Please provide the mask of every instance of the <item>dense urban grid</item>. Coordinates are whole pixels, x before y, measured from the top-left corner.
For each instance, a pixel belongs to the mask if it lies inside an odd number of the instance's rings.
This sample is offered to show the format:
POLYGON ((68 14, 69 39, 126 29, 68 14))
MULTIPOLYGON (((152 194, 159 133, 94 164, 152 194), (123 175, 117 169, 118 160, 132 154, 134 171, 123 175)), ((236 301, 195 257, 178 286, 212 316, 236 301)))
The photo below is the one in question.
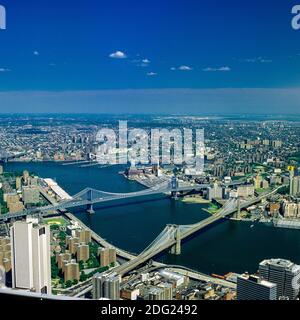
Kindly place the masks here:
MULTIPOLYGON (((127 120, 130 127, 143 129, 149 132, 152 128, 167 129, 199 128, 205 131, 205 164, 203 173, 197 175, 187 164, 148 164, 130 163, 122 173, 125 179, 129 179, 148 188, 140 193, 105 195, 102 191, 89 189, 74 197, 70 195, 51 177, 41 177, 32 172, 9 172, 5 170, 6 162, 58 162, 68 170, 68 166, 100 166, 96 159, 98 144, 96 137, 98 130, 105 128, 118 129, 118 118, 113 116, 63 116, 9 115, 0 117, 0 156, 2 163, 0 167, 0 289, 29 296, 52 295, 58 299, 73 298, 124 300, 276 300, 280 299, 293 300, 299 299, 300 266, 293 262, 279 257, 264 260, 258 265, 256 274, 238 274, 233 271, 225 275, 208 275, 180 266, 168 265, 155 261, 155 255, 169 249, 173 255, 180 255, 182 239, 220 220, 231 219, 238 223, 266 223, 274 228, 300 229, 300 176, 298 170, 300 166, 300 121, 281 118, 234 116, 179 117, 175 116, 121 116, 122 120, 127 120), (93 214, 93 204, 147 195, 165 192, 172 200, 195 204, 206 204, 211 217, 196 224, 183 226, 169 225, 144 252, 136 255, 114 246, 93 231, 67 209, 74 206, 86 206, 88 214, 93 214)), ((131 148, 135 141, 130 141, 131 148)))

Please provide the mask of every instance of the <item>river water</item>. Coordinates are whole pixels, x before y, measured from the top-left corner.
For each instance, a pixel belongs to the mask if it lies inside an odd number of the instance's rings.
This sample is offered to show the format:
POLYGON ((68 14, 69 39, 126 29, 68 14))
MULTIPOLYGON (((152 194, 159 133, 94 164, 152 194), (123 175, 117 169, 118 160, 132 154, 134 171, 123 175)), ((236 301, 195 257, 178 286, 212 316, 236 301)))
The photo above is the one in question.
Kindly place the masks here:
MULTIPOLYGON (((300 264, 300 230, 281 229, 257 223, 251 228, 250 223, 230 221, 226 220, 200 233, 182 245, 182 254, 178 256, 173 256, 167 253, 158 258, 165 263, 183 265, 208 274, 214 273, 223 274, 231 271, 240 273, 245 271, 254 272, 258 269, 258 263, 262 260, 268 258, 284 258, 300 264)), ((138 253, 148 246, 167 224, 171 223, 180 224, 188 224, 197 222, 209 216, 203 209, 205 205, 193 204, 188 204, 170 199, 160 195, 151 198, 133 199, 126 206, 124 201, 102 204, 95 208, 96 213, 91 216, 80 209, 73 211, 82 221, 108 241, 117 246, 131 252, 138 253)), ((5 165, 5 171, 20 171, 27 170, 44 178, 54 178, 69 194, 73 195, 87 187, 92 187, 96 189, 111 192, 130 192, 144 189, 140 185, 123 177, 117 173, 125 168, 118 166, 101 168, 97 167, 81 168, 77 166, 64 166, 59 163, 45 162, 47 163, 9 163, 5 165)))

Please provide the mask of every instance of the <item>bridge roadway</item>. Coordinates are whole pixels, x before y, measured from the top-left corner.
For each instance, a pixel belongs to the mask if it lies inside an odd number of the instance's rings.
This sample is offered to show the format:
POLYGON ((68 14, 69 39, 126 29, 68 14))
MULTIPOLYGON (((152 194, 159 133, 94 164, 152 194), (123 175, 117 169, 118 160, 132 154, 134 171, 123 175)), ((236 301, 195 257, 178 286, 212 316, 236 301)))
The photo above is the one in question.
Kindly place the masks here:
POLYGON ((24 152, 16 154, 9 153, 2 149, 0 149, 0 161, 5 161, 7 162, 8 160, 18 158, 23 156, 27 154, 24 152))
MULTIPOLYGON (((122 276, 129 272, 133 270, 140 265, 151 259, 156 256, 160 253, 176 245, 177 242, 175 234, 176 234, 178 227, 179 229, 180 238, 179 241, 183 240, 189 237, 193 234, 226 217, 234 213, 238 210, 238 201, 235 199, 230 199, 225 205, 222 210, 210 217, 198 223, 190 225, 182 225, 178 226, 174 225, 170 225, 166 226, 164 230, 160 234, 140 255, 135 258, 116 268, 112 271, 122 276)), ((260 196, 240 203, 240 209, 246 208, 277 192, 281 187, 278 187, 272 191, 264 194, 260 196)))
MULTIPOLYGON (((128 193, 112 193, 90 188, 85 189, 73 196, 71 200, 67 200, 56 203, 52 202, 50 205, 42 207, 30 209, 26 209, 20 212, 9 214, 11 213, 0 215, 0 221, 6 221, 10 219, 18 219, 30 215, 48 213, 46 212, 65 211, 65 209, 83 206, 90 206, 90 209, 95 204, 115 201, 140 197, 142 197, 160 194, 168 194, 173 192, 177 193, 182 192, 197 191, 208 188, 210 184, 189 184, 179 181, 179 186, 175 189, 171 188, 171 184, 167 181, 156 186, 141 191, 128 193)), ((42 190, 42 187, 39 187, 41 194, 48 200, 49 200, 46 192, 42 190)), ((225 186, 234 185, 238 185, 243 183, 243 181, 237 181, 225 186)))
POLYGON ((0 221, 6 221, 9 219, 16 219, 24 217, 28 215, 41 214, 54 211, 84 206, 90 206, 99 203, 103 203, 127 199, 142 197, 160 194, 168 194, 174 192, 186 192, 194 190, 201 190, 210 186, 206 184, 200 185, 196 184, 188 186, 179 186, 178 188, 174 189, 171 188, 168 183, 163 183, 163 184, 144 190, 136 192, 126 193, 111 193, 93 189, 88 187, 72 197, 72 200, 68 200, 57 203, 53 203, 50 205, 42 207, 25 210, 17 213, 0 215, 0 221))

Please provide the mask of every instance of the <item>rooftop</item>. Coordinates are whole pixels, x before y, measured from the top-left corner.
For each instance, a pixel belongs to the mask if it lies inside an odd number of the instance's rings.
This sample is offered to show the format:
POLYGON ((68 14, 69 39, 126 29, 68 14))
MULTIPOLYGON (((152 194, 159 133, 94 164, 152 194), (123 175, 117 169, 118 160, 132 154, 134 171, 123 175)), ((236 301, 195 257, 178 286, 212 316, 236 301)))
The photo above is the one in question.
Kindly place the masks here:
POLYGON ((282 259, 268 259, 270 260, 265 260, 260 263, 260 266, 276 266, 281 268, 288 269, 292 271, 300 271, 300 266, 295 264, 292 262, 288 260, 282 259))
POLYGON ((254 275, 244 274, 241 275, 237 277, 242 279, 251 281, 266 287, 271 288, 276 287, 277 285, 268 281, 264 280, 258 276, 254 275))

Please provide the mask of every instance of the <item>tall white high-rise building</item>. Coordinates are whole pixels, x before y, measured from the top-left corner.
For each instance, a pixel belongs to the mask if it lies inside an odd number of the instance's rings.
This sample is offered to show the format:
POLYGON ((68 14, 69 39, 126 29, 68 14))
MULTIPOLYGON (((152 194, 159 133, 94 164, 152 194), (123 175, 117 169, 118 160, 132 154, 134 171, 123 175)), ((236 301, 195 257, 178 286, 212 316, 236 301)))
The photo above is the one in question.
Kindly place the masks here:
POLYGON ((207 198, 210 200, 215 199, 223 199, 223 189, 218 183, 214 183, 213 186, 208 188, 207 198))
POLYGON ((297 298, 299 294, 300 266, 295 264, 289 260, 279 259, 271 259, 262 261, 259 265, 259 272, 260 276, 266 280, 271 282, 277 284, 277 298, 287 298, 293 300, 297 298))
POLYGON ((6 281, 6 273, 4 267, 0 265, 0 288, 5 287, 6 281))
POLYGON ((292 196, 296 196, 300 194, 300 175, 299 177, 298 172, 296 176, 294 172, 291 172, 290 177, 290 195, 292 196))
POLYGON ((93 279, 93 298, 95 299, 99 299, 104 298, 112 300, 119 300, 120 298, 120 276, 115 273, 111 273, 113 274, 96 274, 93 279))
POLYGON ((38 225, 31 222, 15 222, 11 228, 12 264, 12 283, 14 288, 29 290, 39 293, 47 294, 51 294, 51 271, 50 248, 50 228, 46 225, 38 225))

